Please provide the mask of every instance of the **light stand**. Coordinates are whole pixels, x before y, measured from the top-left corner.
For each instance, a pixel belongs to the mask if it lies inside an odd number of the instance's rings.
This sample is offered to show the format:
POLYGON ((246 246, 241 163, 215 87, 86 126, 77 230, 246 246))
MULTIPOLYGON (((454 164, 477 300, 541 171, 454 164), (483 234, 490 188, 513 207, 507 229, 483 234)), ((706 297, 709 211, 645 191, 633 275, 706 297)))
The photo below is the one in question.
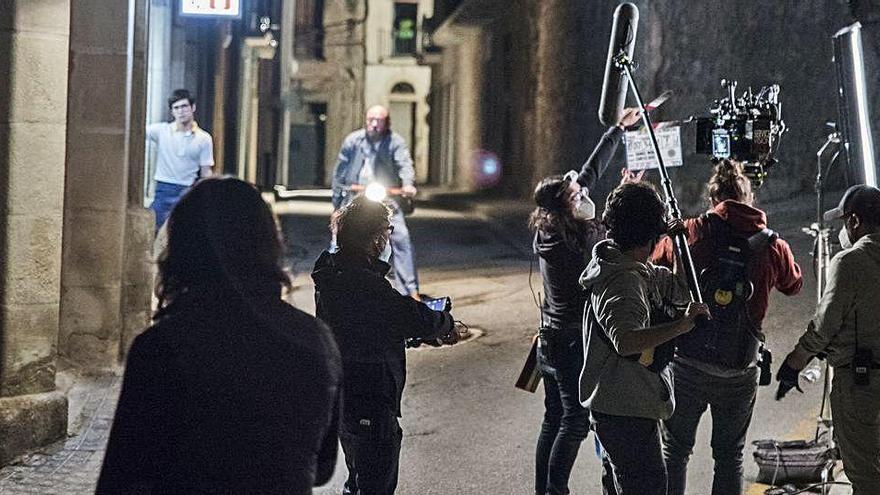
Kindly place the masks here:
MULTIPOLYGON (((816 300, 818 305, 822 298, 827 280, 827 271, 831 256, 831 244, 830 240, 832 229, 824 222, 824 179, 830 169, 839 157, 841 150, 839 133, 833 131, 817 152, 817 172, 815 184, 815 189, 817 201, 816 212, 816 222, 801 230, 815 238, 814 248, 812 253, 814 260, 815 274, 817 281, 816 300), (830 157, 823 173, 823 159, 828 149, 834 149, 834 153, 830 157)), ((829 402, 833 373, 833 369, 826 360, 824 366, 823 395, 815 432, 814 440, 818 442, 823 426, 827 431, 827 437, 829 448, 834 449, 833 430, 833 424, 829 402)), ((822 473, 822 483, 831 481, 831 477, 836 455, 822 473)), ((825 484, 822 488, 822 493, 827 495, 830 485, 825 484)))
MULTIPOLYGON (((659 146, 648 111, 632 75, 633 63, 625 51, 621 51, 614 59, 614 63, 617 68, 623 71, 633 92, 641 112, 643 122, 651 138, 661 177, 661 182, 666 202, 671 216, 676 220, 682 220, 681 212, 678 207, 668 172, 664 164, 659 146)), ((684 270, 691 299, 695 302, 703 302, 696 273, 688 245, 685 232, 679 232, 672 237, 676 255, 680 261, 684 270)))

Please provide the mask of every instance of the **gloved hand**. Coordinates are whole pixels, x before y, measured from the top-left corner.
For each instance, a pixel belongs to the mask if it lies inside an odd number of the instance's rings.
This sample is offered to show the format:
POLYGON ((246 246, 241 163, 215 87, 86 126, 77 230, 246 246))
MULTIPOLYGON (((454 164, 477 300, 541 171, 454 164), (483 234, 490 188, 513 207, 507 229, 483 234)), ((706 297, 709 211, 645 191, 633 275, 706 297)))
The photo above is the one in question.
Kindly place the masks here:
POLYGON ((789 366, 787 360, 780 366, 775 379, 780 382, 776 394, 776 401, 780 400, 793 388, 802 393, 804 392, 800 387, 798 381, 799 375, 799 371, 789 366))
POLYGON ((447 345, 453 345, 460 341, 461 335, 459 328, 459 323, 455 322, 449 332, 445 335, 439 338, 439 343, 447 345))

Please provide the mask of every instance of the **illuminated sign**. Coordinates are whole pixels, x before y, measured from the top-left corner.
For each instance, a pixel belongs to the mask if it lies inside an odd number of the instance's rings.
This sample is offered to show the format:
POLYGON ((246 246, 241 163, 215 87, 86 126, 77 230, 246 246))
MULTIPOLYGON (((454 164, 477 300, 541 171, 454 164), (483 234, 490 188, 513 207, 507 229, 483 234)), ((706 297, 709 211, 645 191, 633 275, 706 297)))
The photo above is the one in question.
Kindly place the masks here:
POLYGON ((180 14, 185 15, 201 16, 223 18, 239 18, 241 15, 241 4, 242 0, 181 0, 180 7, 180 14))

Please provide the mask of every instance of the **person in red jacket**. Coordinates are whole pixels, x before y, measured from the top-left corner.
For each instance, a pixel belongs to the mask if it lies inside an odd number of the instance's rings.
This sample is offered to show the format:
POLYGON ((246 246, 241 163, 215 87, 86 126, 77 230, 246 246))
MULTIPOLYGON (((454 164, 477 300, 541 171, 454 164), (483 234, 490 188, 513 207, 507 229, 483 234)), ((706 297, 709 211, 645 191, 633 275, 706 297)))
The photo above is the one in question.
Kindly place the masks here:
MULTIPOLYGON (((742 490, 742 453, 756 398, 758 375, 758 348, 765 339, 760 327, 768 309, 770 291, 775 288, 787 296, 797 294, 802 286, 802 274, 788 244, 768 229, 765 211, 753 207, 754 196, 749 179, 744 175, 742 165, 732 160, 722 160, 715 167, 707 186, 711 209, 699 217, 685 220, 694 266, 699 275, 704 299, 709 303, 714 318, 679 340, 675 357, 672 363, 676 406, 673 416, 663 423, 664 456, 669 476, 669 495, 684 494, 688 461, 693 449, 697 427, 703 413, 709 408, 712 416, 711 442, 715 464, 712 495, 739 494, 742 490), (745 266, 739 270, 744 283, 730 283, 731 274, 737 274, 735 266, 745 266), (725 276, 732 289, 725 287, 725 276)), ((674 258, 672 241, 667 237, 655 249, 653 257, 655 263, 672 266, 674 258)))

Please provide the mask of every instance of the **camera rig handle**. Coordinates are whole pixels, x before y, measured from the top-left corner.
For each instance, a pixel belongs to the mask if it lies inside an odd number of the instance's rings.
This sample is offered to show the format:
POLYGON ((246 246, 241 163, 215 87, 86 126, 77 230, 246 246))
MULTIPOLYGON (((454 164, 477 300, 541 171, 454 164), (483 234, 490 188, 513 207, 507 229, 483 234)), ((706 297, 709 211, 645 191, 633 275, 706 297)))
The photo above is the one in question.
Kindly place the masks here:
MULTIPOLYGON (((624 72, 626 78, 639 106, 644 124, 648 131, 655 153, 661 178, 661 182, 666 203, 672 217, 677 220, 681 220, 682 216, 675 197, 670 177, 663 161, 658 142, 648 111, 632 75, 633 63, 625 51, 621 51, 614 59, 615 66, 624 72)), ((679 259, 684 269, 688 287, 692 301, 702 303, 703 301, 696 272, 685 233, 681 232, 673 235, 673 243, 676 255, 679 259)))

